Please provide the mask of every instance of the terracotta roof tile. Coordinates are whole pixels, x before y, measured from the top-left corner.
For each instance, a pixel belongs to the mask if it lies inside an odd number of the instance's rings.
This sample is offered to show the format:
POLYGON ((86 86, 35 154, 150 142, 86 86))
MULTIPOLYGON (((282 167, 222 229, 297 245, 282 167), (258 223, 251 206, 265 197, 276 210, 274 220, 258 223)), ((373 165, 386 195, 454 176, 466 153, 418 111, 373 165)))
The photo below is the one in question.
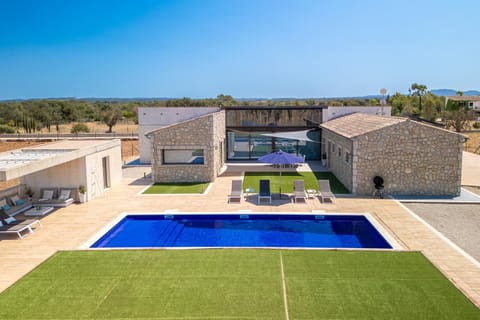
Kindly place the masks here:
POLYGON ((354 113, 352 114, 346 115, 326 122, 320 125, 321 127, 334 132, 345 137, 350 138, 356 137, 370 132, 406 121, 408 119, 396 117, 385 117, 360 113, 354 113))

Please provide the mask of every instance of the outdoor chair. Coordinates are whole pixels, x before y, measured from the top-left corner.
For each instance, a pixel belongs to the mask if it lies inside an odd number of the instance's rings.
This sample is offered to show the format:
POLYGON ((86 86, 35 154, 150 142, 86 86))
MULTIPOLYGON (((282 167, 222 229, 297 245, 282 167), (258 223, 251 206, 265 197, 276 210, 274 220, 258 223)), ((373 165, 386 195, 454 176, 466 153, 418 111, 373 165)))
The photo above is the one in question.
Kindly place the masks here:
POLYGON ((21 213, 31 208, 33 204, 29 201, 25 199, 21 199, 17 194, 14 195, 0 200, 0 210, 8 216, 13 216, 17 214, 21 213))
POLYGON ((228 203, 230 203, 232 199, 238 199, 240 203, 241 202, 242 192, 242 180, 232 180, 231 188, 231 192, 229 196, 228 197, 228 203))
POLYGON ((258 198, 257 202, 260 203, 261 200, 264 199, 268 199, 270 204, 271 204, 272 198, 271 199, 270 184, 270 180, 260 180, 259 183, 259 189, 258 198))
POLYGON ((332 192, 330 187, 330 183, 329 180, 318 180, 319 188, 319 194, 318 194, 321 199, 321 202, 324 203, 326 198, 329 198, 333 204, 334 203, 336 202, 335 196, 332 192))
POLYGON ((294 180, 294 186, 293 195, 294 200, 295 204, 297 201, 297 199, 302 199, 306 202, 307 196, 305 189, 304 180, 294 180))
POLYGON ((41 228, 41 224, 39 220, 35 219, 27 219, 17 220, 13 217, 8 216, 2 213, 0 219, 1 217, 0 224, 0 234, 17 234, 20 239, 23 239, 24 235, 22 235, 22 232, 27 231, 27 234, 33 233, 34 229, 41 228))
POLYGON ((34 201, 33 206, 41 206, 62 207, 66 207, 73 203, 74 201, 73 197, 76 191, 76 188, 59 188, 61 189, 53 188, 42 188, 41 191, 41 198, 34 201))

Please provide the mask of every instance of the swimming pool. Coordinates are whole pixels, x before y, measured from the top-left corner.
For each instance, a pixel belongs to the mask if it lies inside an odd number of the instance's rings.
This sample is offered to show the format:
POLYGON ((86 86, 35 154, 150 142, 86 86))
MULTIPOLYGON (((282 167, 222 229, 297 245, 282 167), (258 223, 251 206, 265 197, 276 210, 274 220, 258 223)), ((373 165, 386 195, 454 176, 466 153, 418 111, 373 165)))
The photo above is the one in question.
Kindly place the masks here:
POLYGON ((126 216, 90 246, 92 248, 145 248, 156 247, 167 248, 250 247, 305 248, 368 248, 391 249, 392 247, 364 215, 314 215, 228 214, 184 214, 166 215, 137 214, 126 216))

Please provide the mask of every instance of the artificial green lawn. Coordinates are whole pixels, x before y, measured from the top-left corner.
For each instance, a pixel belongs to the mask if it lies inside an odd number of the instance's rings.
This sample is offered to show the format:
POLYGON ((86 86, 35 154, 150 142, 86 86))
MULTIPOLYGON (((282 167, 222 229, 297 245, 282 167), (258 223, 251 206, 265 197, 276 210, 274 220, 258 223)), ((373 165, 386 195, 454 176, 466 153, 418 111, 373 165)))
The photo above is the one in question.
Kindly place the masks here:
POLYGON ((283 260, 289 315, 290 319, 480 319, 480 311, 464 296, 420 253, 401 252, 233 249, 224 250, 145 250, 73 251, 57 253, 0 295, 0 319, 191 319, 285 319, 280 256, 283 260))
MULTIPOLYGON (((326 179, 330 180, 330 186, 333 193, 338 194, 348 194, 350 193, 342 183, 330 172, 282 172, 281 182, 282 180, 282 193, 293 193, 293 180, 304 180, 305 184, 305 189, 313 189, 318 190, 318 179, 326 179)), ((272 193, 279 193, 280 181, 280 176, 278 172, 246 172, 243 181, 243 186, 244 190, 249 187, 253 187, 256 192, 259 188, 259 180, 264 179, 270 180, 270 188, 272 193)))
POLYGON ((210 182, 206 182, 204 183, 156 183, 151 186, 142 193, 144 194, 200 194, 204 192, 207 188, 210 182))

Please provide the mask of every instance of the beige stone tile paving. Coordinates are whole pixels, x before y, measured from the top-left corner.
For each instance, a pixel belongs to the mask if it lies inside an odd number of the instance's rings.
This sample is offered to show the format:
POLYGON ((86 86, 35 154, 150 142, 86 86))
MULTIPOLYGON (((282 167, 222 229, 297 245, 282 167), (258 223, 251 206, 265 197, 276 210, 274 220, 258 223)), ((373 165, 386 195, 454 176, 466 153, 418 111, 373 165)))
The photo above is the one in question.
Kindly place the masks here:
POLYGON ((314 210, 322 210, 326 212, 341 212, 370 213, 404 249, 420 251, 480 308, 480 268, 448 244, 394 201, 385 199, 351 198, 337 198, 336 204, 322 204, 318 198, 310 199, 305 203, 294 203, 287 200, 275 201, 271 206, 267 202, 257 206, 255 195, 238 203, 227 204, 227 196, 230 191, 231 180, 241 178, 241 171, 225 174, 217 179, 207 195, 178 195, 136 196, 148 183, 148 181, 125 179, 118 185, 113 187, 102 197, 83 204, 76 204, 55 211, 41 219, 43 228, 22 240, 11 237, 0 237, 0 291, 4 290, 58 250, 77 250, 87 241, 123 212, 162 212, 166 210, 178 210, 182 212, 237 212, 241 210, 250 210, 254 212, 310 212, 314 210))

